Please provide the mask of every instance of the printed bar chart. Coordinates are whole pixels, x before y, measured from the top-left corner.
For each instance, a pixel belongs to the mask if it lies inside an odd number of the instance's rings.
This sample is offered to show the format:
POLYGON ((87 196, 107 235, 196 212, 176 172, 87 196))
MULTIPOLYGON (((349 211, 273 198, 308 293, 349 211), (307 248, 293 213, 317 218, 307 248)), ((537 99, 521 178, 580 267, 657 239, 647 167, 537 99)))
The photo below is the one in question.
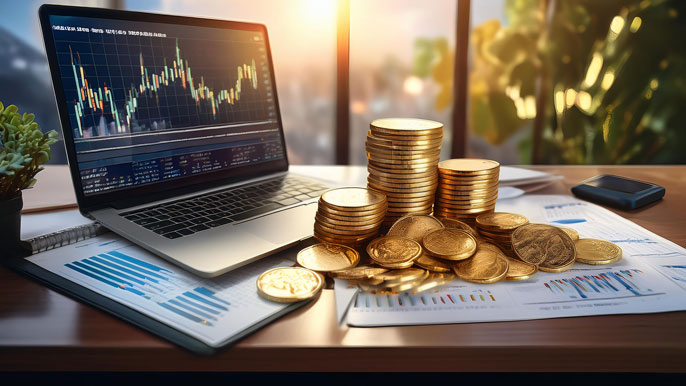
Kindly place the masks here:
POLYGON ((65 264, 65 266, 75 272, 96 280, 104 284, 132 293, 157 304, 161 307, 193 322, 211 326, 217 321, 226 316, 232 307, 230 302, 218 296, 215 291, 204 286, 199 286, 188 291, 190 283, 184 280, 169 270, 141 260, 117 251, 111 251, 65 264))

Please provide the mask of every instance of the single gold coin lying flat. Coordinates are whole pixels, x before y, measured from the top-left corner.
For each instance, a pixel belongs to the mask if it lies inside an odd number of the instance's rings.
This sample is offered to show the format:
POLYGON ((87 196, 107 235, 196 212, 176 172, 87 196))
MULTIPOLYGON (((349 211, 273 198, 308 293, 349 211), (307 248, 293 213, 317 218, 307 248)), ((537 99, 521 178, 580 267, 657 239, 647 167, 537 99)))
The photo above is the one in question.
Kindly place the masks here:
POLYGON ((362 211, 380 208, 386 205, 386 199, 384 194, 364 188, 353 187, 342 188, 334 189, 324 192, 321 197, 322 201, 337 210, 360 210, 362 211))
POLYGON ((420 257, 422 253, 422 248, 420 244, 414 240, 403 237, 386 235, 372 240, 368 245, 366 250, 371 259, 380 266, 388 268, 407 268, 411 266, 414 260, 420 257))
POLYGON ((449 264, 445 262, 435 258, 425 253, 423 253, 418 259, 413 263, 427 270, 434 272, 442 273, 451 272, 453 268, 449 264))
POLYGON ((531 264, 515 259, 506 256, 508 263, 508 271, 505 280, 512 281, 526 280, 533 276, 538 270, 536 265, 531 264))
POLYGON ((579 239, 575 244, 577 251, 577 256, 576 261, 582 263, 596 265, 613 263, 620 260, 622 256, 622 251, 620 247, 613 243, 608 241, 595 239, 579 239))
POLYGON ((512 233, 512 247, 518 258, 528 263, 539 266, 543 264, 547 269, 553 269, 566 266, 576 258, 576 249, 572 240, 565 232, 558 228, 553 226, 542 224, 527 224, 519 227, 512 233))
POLYGON ((299 265, 317 272, 329 272, 354 267, 359 263, 360 257, 359 253, 355 249, 342 245, 320 243, 302 249, 297 255, 297 261, 299 265))
POLYGON ((321 289, 323 285, 322 277, 314 271, 305 268, 295 267, 282 267, 269 270, 261 274, 257 279, 257 286, 259 294, 269 300, 284 303, 302 301, 314 297, 321 289))
POLYGON ((484 159, 473 159, 464 158, 460 159, 453 159, 442 161, 438 164, 439 172, 451 175, 466 175, 470 176, 494 174, 498 173, 500 165, 498 162, 484 159))
POLYGON ((466 259, 473 255, 477 247, 477 242, 475 238, 465 231, 454 229, 437 229, 426 234, 423 239, 423 245, 429 255, 439 258, 455 261, 466 259))
POLYGON ((421 119, 407 118, 385 118, 381 119, 376 119, 370 123, 370 128, 373 132, 377 132, 393 134, 402 134, 406 136, 417 135, 430 135, 436 133, 442 133, 443 128, 443 124, 433 121, 421 119))
POLYGON ((421 243, 425 235, 432 230, 444 228, 443 224, 436 218, 430 215, 408 215, 397 220, 389 230, 387 234, 390 236, 399 236, 411 239, 419 243, 421 243))
POLYGON ((579 235, 577 231, 573 229, 566 227, 558 227, 561 229, 570 236, 571 239, 576 242, 578 239, 579 241, 579 235))
POLYGON ((371 278, 375 276, 388 271, 388 269, 380 267, 376 267, 368 265, 364 265, 330 272, 328 274, 335 278, 349 280, 359 280, 371 278))
POLYGON ((485 249, 479 248, 472 258, 458 262, 453 266, 453 270, 459 278, 466 281, 485 284, 497 282, 505 278, 508 270, 508 262, 505 257, 489 249, 485 249))
POLYGON ((481 214, 476 219, 477 227, 485 230, 500 231, 506 231, 513 230, 522 225, 529 223, 529 220, 523 216, 518 214, 503 212, 492 212, 494 213, 481 214))

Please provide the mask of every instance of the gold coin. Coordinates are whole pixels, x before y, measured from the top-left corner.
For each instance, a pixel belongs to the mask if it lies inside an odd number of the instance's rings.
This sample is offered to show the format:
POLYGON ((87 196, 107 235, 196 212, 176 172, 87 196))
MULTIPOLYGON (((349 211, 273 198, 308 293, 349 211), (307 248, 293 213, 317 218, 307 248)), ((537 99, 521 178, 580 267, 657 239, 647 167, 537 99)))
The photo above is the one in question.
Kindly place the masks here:
POLYGON ((322 277, 314 271, 308 269, 297 267, 281 267, 268 270, 260 275, 257 279, 257 286, 259 294, 269 300, 277 302, 296 302, 312 298, 320 291, 323 285, 322 277))
POLYGON ((320 220, 320 218, 316 214, 314 218, 316 224, 318 224, 327 230, 338 231, 342 232, 333 232, 331 233, 351 234, 347 232, 358 233, 367 233, 379 228, 379 224, 381 224, 381 220, 374 223, 368 224, 361 223, 356 225, 349 225, 333 224, 329 222, 320 220))
POLYGON ((374 278, 383 280, 385 282, 402 282, 413 281, 418 279, 422 279, 428 274, 426 270, 418 268, 406 268, 408 269, 393 270, 374 275, 374 278))
POLYGON ((415 183, 428 183, 432 184, 437 183, 438 179, 437 175, 430 175, 426 177, 416 178, 392 178, 380 176, 372 174, 368 174, 368 179, 372 179, 380 183, 400 184, 415 183))
POLYGON ((315 230, 325 235, 329 235, 331 237, 346 239, 351 239, 364 238, 372 236, 378 234, 378 230, 379 226, 375 226, 370 229, 355 230, 343 229, 337 229, 328 227, 319 222, 315 222, 314 227, 315 230))
POLYGON ((531 264, 515 259, 509 257, 505 257, 508 262, 508 271, 504 280, 513 281, 526 280, 533 276, 538 270, 536 265, 531 264))
POLYGON ((441 180, 445 184, 459 187, 460 186, 472 186, 470 187, 481 185, 493 185, 499 183, 499 173, 495 173, 490 175, 486 175, 474 177, 458 177, 453 175, 445 174, 439 168, 438 172, 441 180))
POLYGON ((422 243, 428 254, 434 257, 454 261, 466 259, 473 255, 477 247, 477 242, 475 238, 465 231, 454 229, 444 229, 432 230, 424 236, 422 243))
POLYGON ((376 119, 370 123, 370 129, 375 132, 409 136, 414 135, 430 135, 440 133, 443 131, 443 124, 433 121, 421 119, 409 118, 385 118, 381 119, 376 119))
POLYGON ((385 268, 365 265, 340 270, 332 271, 328 273, 331 277, 340 279, 353 280, 359 280, 371 278, 376 275, 389 271, 385 268))
POLYGON ((387 208, 387 204, 375 209, 369 210, 352 210, 354 209, 342 210, 336 209, 331 207, 320 199, 318 203, 318 212, 322 215, 326 216, 333 215, 338 216, 353 217, 376 216, 382 216, 387 208))
MULTIPOLYGON (((579 236, 578 232, 573 229, 566 227, 557 227, 561 229, 570 236, 571 239, 576 242, 578 239, 579 241, 579 236)), ((578 254, 578 249, 577 252, 578 254)))
POLYGON ((445 228, 462 230, 465 231, 471 235, 476 238, 477 237, 477 233, 472 227, 465 223, 461 221, 454 219, 443 217, 438 217, 439 221, 443 224, 445 228))
POLYGON ((471 176, 495 174, 500 167, 499 163, 495 161, 482 159, 471 159, 463 158, 461 159, 451 159, 440 162, 438 166, 441 173, 459 176, 471 176))
POLYGON ((452 209, 443 205, 440 201, 436 201, 435 204, 434 211, 439 212, 445 214, 454 214, 458 215, 473 214, 479 214, 487 212, 493 211, 495 204, 488 205, 483 207, 476 207, 472 209, 452 209))
POLYGON ((502 233, 488 232, 478 228, 478 222, 477 224, 477 230, 479 234, 483 237, 492 239, 496 240, 500 242, 505 242, 511 244, 512 242, 512 232, 504 233, 502 233))
POLYGON ((380 185, 368 180, 368 187, 373 189, 391 193, 406 194, 421 192, 435 193, 435 185, 409 188, 403 187, 395 187, 387 185, 380 185))
POLYGON ((316 244, 300 250, 297 255, 297 260, 298 264, 305 268, 319 272, 329 272, 354 267, 359 263, 360 257, 359 253, 355 250, 347 246, 334 244, 316 244))
POLYGON ((397 182, 392 182, 388 181, 380 180, 370 175, 367 180, 370 185, 379 186, 383 188, 387 187, 401 189, 418 189, 435 188, 437 184, 437 181, 429 180, 425 181, 415 182, 406 181, 401 183, 397 182))
POLYGON ((387 233, 390 236, 399 236, 411 239, 419 243, 421 243, 425 235, 431 231, 444 228, 443 224, 435 217, 428 215, 407 215, 394 223, 387 233))
POLYGON ((413 240, 403 237, 386 235, 372 240, 368 245, 366 250, 371 259, 380 266, 388 268, 395 268, 410 267, 414 260, 421 256, 422 248, 420 244, 413 240))
POLYGON ((469 209, 473 209, 481 207, 489 207, 495 205, 496 199, 485 201, 479 201, 470 203, 462 204, 457 204, 454 202, 441 199, 435 200, 441 203, 439 205, 448 209, 462 210, 469 209))
POLYGON ((586 264, 591 264, 596 265, 613 263, 620 260, 622 256, 622 251, 620 247, 613 243, 608 241, 596 239, 587 239, 583 238, 575 242, 577 253, 576 261, 586 264))
POLYGON ((477 240, 478 244, 478 248, 490 249, 497 253, 499 253, 504 254, 503 250, 496 244, 495 243, 491 243, 490 240, 489 240, 482 238, 478 238, 477 240))
POLYGON ((415 264, 425 269, 435 272, 443 273, 452 271, 451 265, 445 262, 430 256, 424 252, 418 259, 414 261, 414 265, 415 264))
POLYGON ((378 235, 374 234, 363 236, 346 236, 334 234, 330 234, 319 230, 315 228, 314 231, 314 237, 319 240, 326 243, 349 245, 353 244, 358 245, 374 238, 378 235))
POLYGON ((380 164, 388 168, 419 168, 433 166, 437 164, 439 156, 431 157, 406 160, 400 159, 385 159, 381 158, 375 159, 369 159, 368 161, 376 164, 380 164))
POLYGON ((404 137, 401 139, 392 139, 375 136, 370 130, 367 134, 366 140, 370 144, 385 147, 389 147, 393 148, 397 147, 418 148, 431 147, 435 148, 440 147, 443 138, 427 139, 416 139, 408 137, 404 137))
POLYGON ((425 150, 421 150, 403 151, 399 150, 387 149, 371 146, 367 146, 365 149, 366 153, 385 159, 407 159, 428 158, 433 157, 440 156, 440 148, 425 150))
POLYGON ((443 135, 442 131, 433 134, 425 135, 413 135, 409 136, 402 134, 390 134, 379 131, 372 127, 371 127, 368 133, 371 133, 372 136, 377 138, 395 140, 407 140, 407 138, 414 140, 431 140, 442 139, 443 135))
POLYGON ((568 235, 559 228, 543 224, 527 224, 516 228, 512 235, 512 245, 517 257, 526 262, 540 267, 543 263, 547 269, 552 269, 565 266, 574 261, 576 256, 576 251, 574 243, 568 235))
POLYGON ((378 225, 384 219, 384 215, 380 215, 368 217, 346 217, 342 221, 339 216, 335 217, 323 215, 318 211, 315 215, 315 220, 320 222, 329 226, 335 225, 352 227, 359 226, 369 225, 373 224, 378 225))
POLYGON ((508 262, 505 257, 491 250, 479 248, 471 258, 458 262, 453 266, 453 270, 459 278, 466 281, 484 284, 497 282, 505 278, 508 270, 508 262))
POLYGON ((391 173, 402 174, 410 174, 427 173, 434 172, 435 168, 436 168, 435 163, 428 163, 420 165, 411 166, 386 164, 378 163, 372 160, 368 160, 368 168, 375 168, 375 169, 391 173))
POLYGON ((489 231, 496 231, 500 232, 505 231, 512 231, 518 227, 529 223, 528 218, 518 214, 503 212, 495 212, 491 213, 483 214, 476 218, 477 227, 489 231))
POLYGON ((494 195, 498 192, 498 188, 497 184, 485 189, 481 189, 469 187, 462 190, 458 189, 453 189, 453 187, 448 186, 439 182, 437 186, 437 191, 446 195, 447 196, 455 196, 480 197, 489 197, 494 195))
POLYGON ((454 280, 457 277, 454 275, 449 275, 443 274, 439 276, 435 274, 430 274, 428 278, 424 280, 421 284, 415 287, 412 292, 414 294, 425 292, 432 289, 435 289, 448 283, 454 280))
POLYGON ((350 210, 368 211, 380 208, 386 205, 386 199, 385 195, 379 193, 368 189, 356 187, 348 187, 329 190, 325 192, 321 195, 320 200, 334 209, 343 211, 350 210))
POLYGON ((396 170, 390 172, 382 168, 378 168, 372 165, 368 165, 368 169, 369 173, 378 176, 390 178, 401 179, 409 179, 422 178, 433 177, 437 176, 437 171, 436 173, 435 167, 425 171, 408 172, 400 173, 396 170))
MULTIPOLYGON (((388 283, 384 283, 387 287, 390 290, 394 293, 399 293, 413 290, 423 283, 425 279, 422 278, 411 282, 399 283, 394 283, 390 285, 388 283)), ((428 277, 428 271, 426 275, 428 277)))

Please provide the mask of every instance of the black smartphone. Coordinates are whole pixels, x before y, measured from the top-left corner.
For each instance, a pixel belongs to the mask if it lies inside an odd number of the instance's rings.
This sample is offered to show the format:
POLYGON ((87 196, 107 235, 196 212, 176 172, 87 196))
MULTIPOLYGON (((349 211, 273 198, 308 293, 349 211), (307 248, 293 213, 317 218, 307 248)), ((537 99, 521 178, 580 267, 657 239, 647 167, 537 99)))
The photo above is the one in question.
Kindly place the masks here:
POLYGON ((605 174, 596 176, 582 182, 571 189, 572 193, 579 198, 598 203, 622 209, 636 209, 661 199, 665 194, 665 188, 651 183, 631 179, 614 175, 605 174))

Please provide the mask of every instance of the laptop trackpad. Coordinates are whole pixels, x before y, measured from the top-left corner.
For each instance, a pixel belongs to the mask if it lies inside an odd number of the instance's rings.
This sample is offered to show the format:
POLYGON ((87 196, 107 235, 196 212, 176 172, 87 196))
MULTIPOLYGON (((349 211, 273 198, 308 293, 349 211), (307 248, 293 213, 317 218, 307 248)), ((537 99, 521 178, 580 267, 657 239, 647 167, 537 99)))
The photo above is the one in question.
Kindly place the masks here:
POLYGON ((276 244, 283 244, 295 242, 313 234, 314 220, 315 214, 317 210, 317 202, 307 204, 249 221, 240 225, 246 227, 247 231, 259 237, 276 244))

